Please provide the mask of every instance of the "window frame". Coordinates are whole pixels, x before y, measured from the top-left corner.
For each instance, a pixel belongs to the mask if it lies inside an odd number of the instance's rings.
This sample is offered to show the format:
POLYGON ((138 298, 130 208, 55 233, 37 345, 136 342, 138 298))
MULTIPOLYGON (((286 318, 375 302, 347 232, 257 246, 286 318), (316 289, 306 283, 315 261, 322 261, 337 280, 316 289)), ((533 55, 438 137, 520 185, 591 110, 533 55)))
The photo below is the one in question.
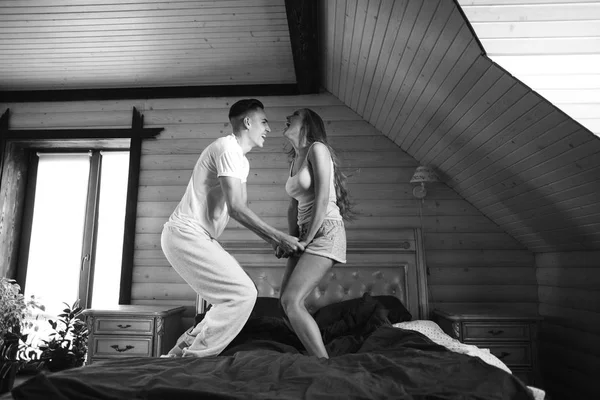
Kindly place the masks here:
MULTIPOLYGON (((52 148, 50 152, 55 153, 73 153, 90 152, 90 164, 84 222, 83 242, 81 247, 80 268, 81 274, 79 278, 79 306, 86 308, 90 308, 93 294, 93 285, 99 211, 100 189, 100 178, 102 163, 101 151, 129 151, 121 147, 117 148, 104 147, 103 149, 91 148, 52 148)), ((23 214, 21 225, 19 256, 17 263, 17 281, 24 292, 26 288, 26 281, 33 218, 39 158, 38 153, 44 153, 43 149, 32 147, 28 149, 29 163, 27 183, 25 194, 23 214)))
MULTIPOLYGON (((19 259, 24 255, 20 240, 26 232, 21 229, 25 222, 31 228, 31 220, 27 221, 25 213, 25 186, 31 186, 32 173, 28 162, 32 152, 43 149, 129 150, 129 169, 121 270, 119 304, 130 304, 134 253, 140 166, 142 140, 155 138, 164 128, 160 127, 143 128, 143 115, 133 106, 132 127, 121 129, 68 129, 12 130, 8 128, 9 108, 5 111, 0 119, 0 186, 5 176, 10 172, 26 178, 17 183, 17 208, 15 212, 13 224, 14 230, 12 238, 5 232, 0 231, 0 240, 12 240, 10 252, 16 256, 1 270, 2 276, 16 278, 18 283, 24 285, 25 274, 21 271, 19 259), (24 151, 27 158, 25 163, 9 165, 6 160, 24 151)), ((1 194, 4 188, 0 187, 1 194)))

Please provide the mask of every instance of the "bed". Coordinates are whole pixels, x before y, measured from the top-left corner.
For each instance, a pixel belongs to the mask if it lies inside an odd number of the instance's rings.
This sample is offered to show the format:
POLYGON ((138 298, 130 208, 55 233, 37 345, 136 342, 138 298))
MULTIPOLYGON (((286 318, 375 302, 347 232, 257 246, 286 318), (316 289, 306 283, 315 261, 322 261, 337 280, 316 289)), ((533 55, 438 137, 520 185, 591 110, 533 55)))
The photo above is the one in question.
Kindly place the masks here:
MULTIPOLYGON (((144 358, 126 357, 51 374, 41 373, 12 390, 12 399, 179 399, 433 399, 543 399, 543 392, 527 386, 511 373, 502 362, 485 350, 463 345, 443 333, 437 325, 427 319, 428 313, 426 276, 417 230, 408 230, 398 246, 362 248, 354 247, 348 259, 378 259, 376 263, 361 263, 338 266, 329 272, 306 302, 320 327, 330 360, 307 356, 301 343, 285 322, 278 304, 279 287, 283 268, 258 265, 245 266, 246 270, 257 285, 259 296, 251 316, 240 334, 219 356, 203 358, 144 358)), ((196 322, 202 318, 205 307, 199 301, 196 322)))

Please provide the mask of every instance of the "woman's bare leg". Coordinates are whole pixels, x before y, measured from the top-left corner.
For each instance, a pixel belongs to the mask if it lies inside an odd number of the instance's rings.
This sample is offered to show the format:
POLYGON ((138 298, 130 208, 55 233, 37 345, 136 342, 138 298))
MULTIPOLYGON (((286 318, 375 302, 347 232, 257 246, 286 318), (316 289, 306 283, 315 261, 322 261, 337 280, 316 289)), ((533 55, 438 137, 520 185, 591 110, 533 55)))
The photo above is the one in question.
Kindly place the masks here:
POLYGON ((323 257, 307 253, 303 253, 298 260, 289 278, 281 296, 281 303, 292 327, 309 354, 319 357, 329 358, 323 342, 319 327, 312 316, 305 307, 305 299, 318 284, 326 273, 333 265, 333 260, 323 257))
POLYGON ((298 262, 299 258, 300 257, 294 256, 292 256, 287 259, 286 267, 282 280, 280 291, 280 299, 283 292, 284 292, 290 277, 296 266, 298 262))
POLYGON ((285 290, 290 277, 296 266, 299 259, 299 256, 292 256, 287 259, 286 268, 282 280, 280 291, 280 300, 279 304, 283 313, 284 318, 283 318, 286 325, 290 330, 294 330, 290 323, 282 304, 282 297, 285 290))

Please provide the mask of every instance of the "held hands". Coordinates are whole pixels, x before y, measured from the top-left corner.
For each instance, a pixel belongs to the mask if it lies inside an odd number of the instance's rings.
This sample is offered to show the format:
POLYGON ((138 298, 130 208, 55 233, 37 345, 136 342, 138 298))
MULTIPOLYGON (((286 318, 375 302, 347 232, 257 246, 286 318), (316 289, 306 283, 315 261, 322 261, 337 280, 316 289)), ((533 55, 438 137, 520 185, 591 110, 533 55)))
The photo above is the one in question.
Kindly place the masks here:
POLYGON ((290 252, 286 252, 279 246, 274 246, 275 254, 276 257, 279 258, 289 258, 289 257, 298 255, 303 251, 290 252))
POLYGON ((287 258, 295 255, 304 251, 306 243, 302 242, 296 237, 289 235, 284 234, 281 238, 279 242, 273 245, 274 250, 276 258, 287 258))
POLYGON ((288 258, 289 256, 289 254, 287 254, 282 250, 280 246, 276 245, 274 245, 275 256, 279 259, 283 257, 284 258, 288 258))

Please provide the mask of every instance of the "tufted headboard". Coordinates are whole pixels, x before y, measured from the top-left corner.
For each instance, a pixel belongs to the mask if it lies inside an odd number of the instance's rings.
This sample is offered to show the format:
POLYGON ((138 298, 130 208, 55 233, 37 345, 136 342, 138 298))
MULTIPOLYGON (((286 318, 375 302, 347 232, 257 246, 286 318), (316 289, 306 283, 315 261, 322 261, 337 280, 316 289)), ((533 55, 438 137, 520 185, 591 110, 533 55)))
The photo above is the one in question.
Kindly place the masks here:
MULTIPOLYGON (((420 231, 416 228, 392 232, 394 241, 367 245, 363 241, 362 245, 348 243, 347 264, 338 264, 330 270, 306 300, 307 307, 311 313, 324 306, 332 303, 359 297, 368 292, 372 295, 391 295, 400 299, 413 316, 413 319, 428 319, 427 285, 420 231)), ((224 247, 234 255, 257 286, 259 297, 279 297, 285 261, 281 260, 273 264, 274 257, 270 251, 265 255, 264 262, 260 262, 264 249, 255 248, 253 257, 248 256, 249 248, 244 248, 244 256, 249 259, 245 262, 237 253, 241 253, 237 247, 224 245, 224 247)), ((204 309, 200 302, 197 307, 199 312, 204 309)))

